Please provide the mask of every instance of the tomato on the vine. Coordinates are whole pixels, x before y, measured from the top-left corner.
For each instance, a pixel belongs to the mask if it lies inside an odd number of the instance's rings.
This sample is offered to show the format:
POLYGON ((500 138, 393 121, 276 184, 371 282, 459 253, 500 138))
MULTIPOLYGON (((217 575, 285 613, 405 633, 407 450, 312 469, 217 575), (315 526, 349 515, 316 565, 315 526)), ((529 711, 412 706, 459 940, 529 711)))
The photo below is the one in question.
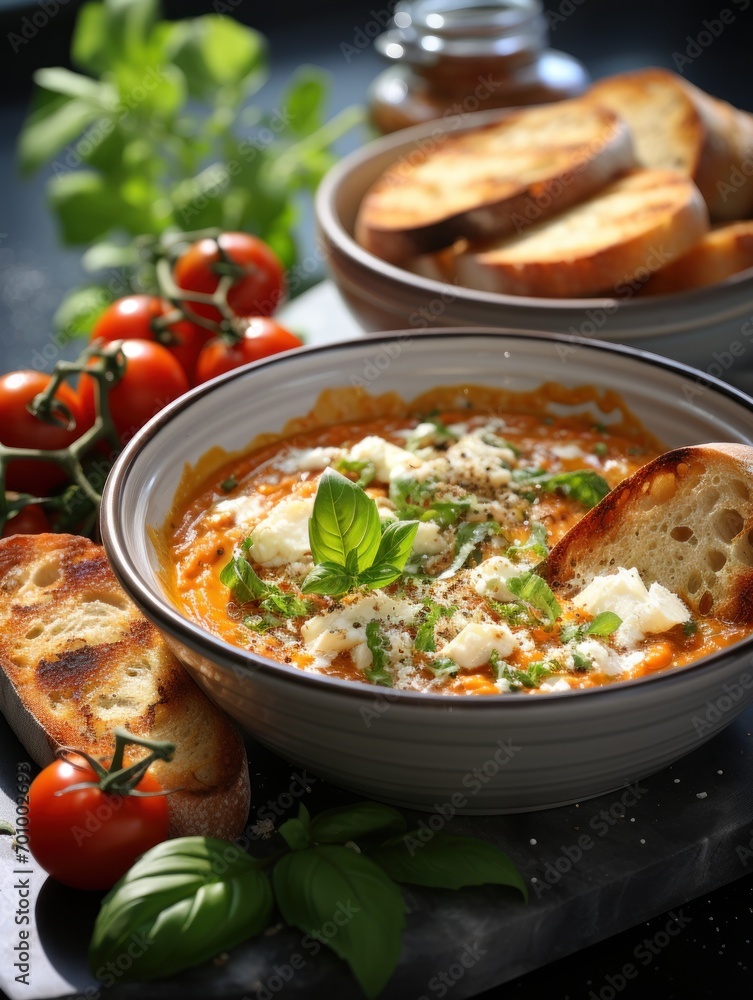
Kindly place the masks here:
MULTIPOLYGON (((177 285, 184 289, 212 295, 219 283, 223 257, 241 269, 227 293, 227 303, 237 317, 270 316, 284 299, 286 286, 284 267, 276 253, 263 241, 252 235, 240 232, 229 232, 220 235, 217 239, 203 239, 194 244, 179 257, 174 266, 174 278, 177 285)), ((197 314, 216 321, 222 320, 221 314, 214 306, 186 300, 185 304, 197 314)))
MULTIPOLYGON (((97 785, 71 790, 67 790, 84 782, 96 782, 97 774, 83 757, 73 756, 69 759, 61 758, 44 768, 31 784, 28 797, 28 829, 29 847, 37 862, 55 879, 77 889, 108 889, 129 869, 141 854, 167 838, 169 821, 167 797, 160 794, 141 797, 104 792, 97 785)), ((145 774, 135 787, 139 792, 160 792, 162 787, 151 775, 145 774)))
MULTIPOLYGON (((121 347, 126 359, 126 370, 121 380, 109 391, 108 401, 115 428, 122 444, 126 443, 135 432, 166 405, 188 391, 189 385, 185 372, 173 355, 159 344, 144 340, 125 340, 121 347)), ((95 399, 96 379, 84 373, 79 382, 79 400, 84 419, 93 421, 95 416, 95 399)))
POLYGON ((110 343, 118 340, 137 339, 155 342, 166 348, 179 362, 190 383, 193 379, 197 358, 203 346, 212 336, 212 332, 185 319, 179 319, 165 327, 160 321, 177 310, 169 302, 154 295, 136 294, 119 299, 106 308, 96 321, 90 339, 110 343))
MULTIPOLYGON (((82 412, 76 393, 63 382, 54 396, 66 409, 73 421, 70 427, 51 424, 31 414, 26 406, 51 383, 51 376, 40 372, 25 370, 0 375, 0 441, 10 447, 56 450, 67 447, 90 426, 82 412)), ((17 459, 8 463, 5 484, 7 489, 43 496, 61 485, 67 478, 64 470, 54 463, 30 459, 17 459)), ((60 419, 66 419, 61 411, 60 419)))
POLYGON ((221 337, 214 338, 205 345, 200 354, 196 367, 196 383, 200 384, 210 379, 248 363, 288 350, 302 346, 302 341, 292 333, 268 317, 252 317, 240 340, 231 342, 221 337))
POLYGON ((41 505, 37 504, 30 504, 20 509, 11 517, 7 519, 0 536, 4 538, 17 534, 39 534, 49 532, 51 528, 49 519, 41 505))

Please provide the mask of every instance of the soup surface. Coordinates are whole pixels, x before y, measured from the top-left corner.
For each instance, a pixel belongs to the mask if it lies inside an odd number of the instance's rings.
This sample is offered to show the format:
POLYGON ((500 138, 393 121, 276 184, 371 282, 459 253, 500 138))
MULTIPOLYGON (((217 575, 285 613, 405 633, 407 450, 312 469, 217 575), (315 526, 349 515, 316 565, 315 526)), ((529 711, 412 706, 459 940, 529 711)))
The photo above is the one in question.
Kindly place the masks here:
POLYGON ((743 631, 710 618, 695 621, 681 599, 655 583, 647 587, 632 567, 622 567, 566 600, 553 594, 537 570, 551 545, 617 483, 664 449, 612 395, 552 386, 521 395, 467 387, 443 388, 407 406, 392 397, 381 416, 345 389, 336 423, 318 427, 316 413, 294 424, 284 438, 270 436, 208 474, 193 469, 164 530, 165 573, 174 603, 190 618, 228 642, 298 668, 377 685, 450 694, 539 693, 592 687, 682 665, 743 636, 743 631), (342 410, 364 418, 343 421, 342 410))

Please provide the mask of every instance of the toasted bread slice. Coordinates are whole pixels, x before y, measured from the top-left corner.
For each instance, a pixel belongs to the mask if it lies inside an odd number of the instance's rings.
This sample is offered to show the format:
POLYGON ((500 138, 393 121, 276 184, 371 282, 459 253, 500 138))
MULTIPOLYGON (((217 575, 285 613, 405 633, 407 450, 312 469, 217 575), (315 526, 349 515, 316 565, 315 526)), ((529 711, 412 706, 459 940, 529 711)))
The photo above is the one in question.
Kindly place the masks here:
POLYGON ((445 133, 391 165, 368 191, 360 207, 355 228, 356 239, 368 250, 389 261, 398 262, 448 246, 461 237, 476 241, 509 233, 562 210, 595 192, 614 177, 636 165, 630 135, 624 123, 611 111, 576 100, 519 111, 495 123, 459 134, 445 133))
POLYGON ((609 108, 624 119, 632 130, 637 158, 643 167, 677 170, 694 180, 706 201, 712 221, 727 221, 744 217, 753 207, 753 183, 736 183, 742 166, 753 154, 753 130, 748 116, 724 102, 712 98, 671 71, 657 68, 648 68, 612 76, 596 82, 585 97, 609 108))
MULTIPOLYGON (((178 746, 172 762, 156 761, 150 770, 165 789, 181 789, 168 796, 171 836, 197 834, 233 838, 243 830, 249 811, 249 778, 247 757, 240 735, 201 691, 168 648, 157 629, 133 605, 115 579, 102 548, 81 537, 61 534, 14 535, 0 542, 0 704, 5 717, 35 761, 42 766, 50 762, 58 745, 81 749, 96 757, 110 757, 114 746, 112 729, 120 725, 136 735, 172 741, 178 746)), ((143 756, 147 751, 132 747, 130 761, 143 756)))
POLYGON ((663 294, 700 288, 719 283, 733 275, 753 267, 753 219, 718 227, 708 232, 684 255, 652 275, 641 291, 646 294, 663 294))
POLYGON ((656 581, 681 597, 695 613, 743 625, 753 624, 753 447, 740 444, 709 444, 672 450, 651 461, 616 487, 554 546, 547 560, 547 575, 553 590, 576 592, 598 575, 608 575, 621 567, 636 568, 646 585, 656 581))
POLYGON ((454 257, 454 274, 459 283, 473 288, 509 294, 548 297, 572 297, 619 293, 620 286, 647 279, 651 273, 688 250, 707 231, 708 221, 705 204, 693 182, 673 171, 637 170, 613 182, 599 194, 544 223, 482 249, 470 248, 454 257))

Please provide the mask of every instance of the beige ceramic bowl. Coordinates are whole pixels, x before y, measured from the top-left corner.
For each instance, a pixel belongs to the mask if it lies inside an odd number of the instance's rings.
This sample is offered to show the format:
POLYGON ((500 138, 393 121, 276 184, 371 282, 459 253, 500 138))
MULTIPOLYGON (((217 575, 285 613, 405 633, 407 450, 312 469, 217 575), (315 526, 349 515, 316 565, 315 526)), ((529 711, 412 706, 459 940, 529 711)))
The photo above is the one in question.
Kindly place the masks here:
POLYGON ((473 290, 418 275, 384 261, 363 249, 353 238, 354 220, 365 192, 387 166, 427 144, 440 142, 446 132, 481 124, 501 115, 498 111, 455 116, 452 127, 433 122, 407 129, 370 143, 340 161, 326 176, 317 193, 316 212, 322 249, 331 274, 350 311, 366 331, 465 326, 487 326, 566 333, 586 340, 602 339, 648 350, 691 364, 712 375, 724 378, 729 369, 753 368, 753 269, 714 286, 685 293, 639 297, 626 285, 615 298, 556 299, 515 296, 473 290))
POLYGON ((107 482, 102 511, 102 534, 110 561, 125 590, 162 631, 200 685, 224 709, 273 751, 337 784, 367 796, 428 810, 447 803, 465 813, 515 812, 553 806, 600 794, 660 769, 709 738, 753 700, 752 638, 684 668, 606 687, 558 694, 457 697, 390 690, 301 671, 226 644, 182 616, 165 596, 149 528, 163 525, 185 467, 215 445, 235 452, 261 432, 279 431, 290 418, 310 412, 323 389, 367 382, 375 394, 393 390, 408 399, 439 385, 473 383, 524 391, 554 380, 568 386, 591 384, 619 391, 633 411, 669 446, 715 441, 753 442, 753 399, 670 361, 601 343, 582 346, 545 334, 468 330, 389 335, 287 353, 239 370, 196 389, 161 411, 126 447, 107 482))

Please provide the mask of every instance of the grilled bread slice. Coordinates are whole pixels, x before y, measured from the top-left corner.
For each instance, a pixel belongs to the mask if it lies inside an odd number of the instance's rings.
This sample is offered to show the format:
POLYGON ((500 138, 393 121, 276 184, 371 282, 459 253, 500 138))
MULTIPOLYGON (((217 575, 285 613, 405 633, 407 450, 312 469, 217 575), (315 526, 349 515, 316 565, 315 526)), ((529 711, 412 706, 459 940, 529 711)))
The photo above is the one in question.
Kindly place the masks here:
POLYGON ((635 166, 630 134, 622 121, 610 111, 576 100, 511 113, 497 122, 459 134, 445 133, 391 165, 366 194, 360 207, 355 228, 356 238, 368 251, 395 263, 449 246, 459 238, 478 240, 513 232, 535 220, 546 218, 589 196, 619 174, 635 166))
POLYGON ((671 71, 657 68, 648 68, 612 76, 598 82, 589 89, 586 98, 609 108, 625 120, 632 131, 638 162, 645 167, 678 170, 694 180, 707 203, 712 221, 728 221, 745 217, 753 208, 753 183, 740 170, 753 154, 753 123, 748 115, 706 94, 671 71))
MULTIPOLYGON (((15 535, 0 541, 0 709, 34 760, 42 766, 50 762, 58 745, 71 746, 101 758, 113 754, 112 729, 121 725, 134 734, 174 742, 177 748, 172 762, 156 761, 150 770, 165 789, 181 789, 168 796, 171 836, 197 834, 233 838, 243 830, 249 811, 249 776, 246 752, 238 732, 199 689, 168 648, 157 629, 132 604, 115 579, 102 548, 81 537, 61 534, 15 535)), ((130 762, 147 753, 139 747, 130 747, 130 762)))
POLYGON ((453 259, 454 278, 467 287, 508 294, 548 297, 573 297, 618 293, 621 285, 647 279, 651 273, 688 250, 708 229, 707 209, 694 183, 680 173, 662 170, 636 170, 615 181, 597 195, 544 223, 482 249, 470 248, 453 259))
POLYGON ((719 283, 732 276, 753 267, 753 219, 728 224, 714 229, 705 234, 688 252, 653 275, 641 290, 646 294, 663 294, 700 288, 719 283))
POLYGON ((675 449, 653 460, 622 482, 576 524, 550 552, 547 562, 547 577, 552 587, 565 593, 578 591, 597 575, 608 575, 621 567, 637 569, 645 584, 657 582, 681 597, 693 612, 744 625, 753 624, 753 447, 740 444, 709 444, 675 449))

